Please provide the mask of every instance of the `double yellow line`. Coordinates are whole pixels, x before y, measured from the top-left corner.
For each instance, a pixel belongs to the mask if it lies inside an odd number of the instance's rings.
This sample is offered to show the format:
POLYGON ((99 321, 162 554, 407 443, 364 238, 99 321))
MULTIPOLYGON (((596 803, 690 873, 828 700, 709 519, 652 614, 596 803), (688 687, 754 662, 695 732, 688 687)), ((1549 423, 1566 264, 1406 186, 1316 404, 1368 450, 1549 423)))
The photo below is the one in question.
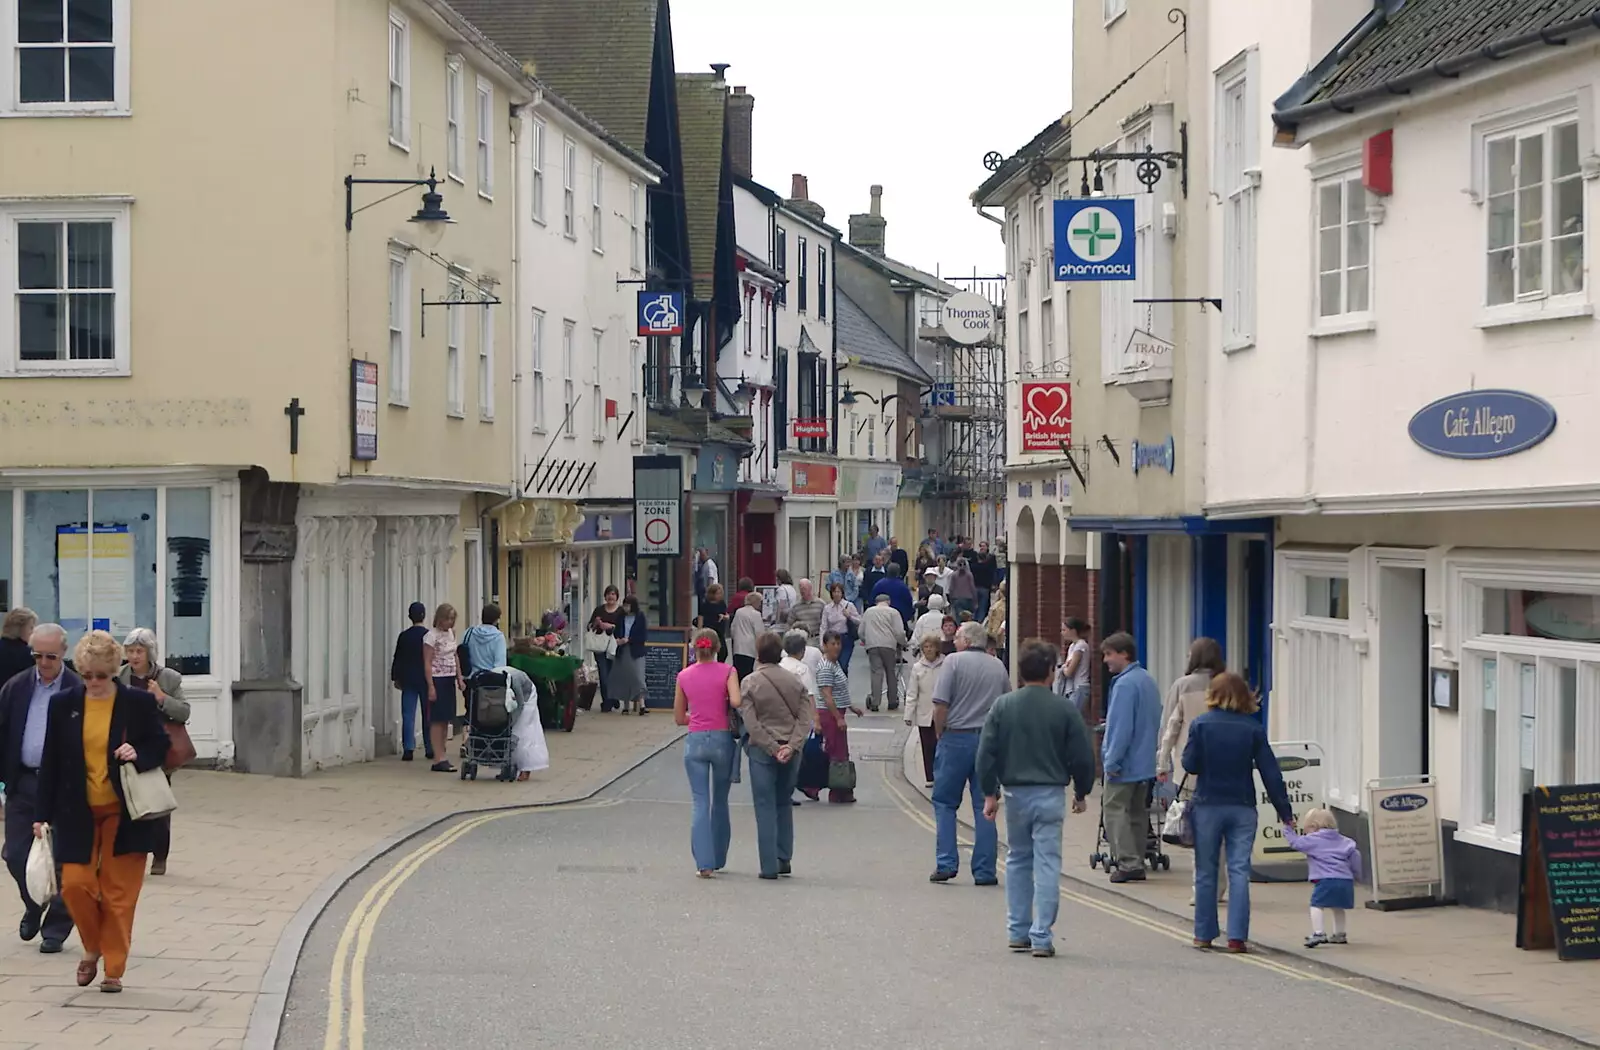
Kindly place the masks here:
POLYGON ((323 1050, 364 1050, 365 1030, 365 973, 372 938, 384 910, 402 885, 428 860, 477 827, 508 817, 538 812, 551 812, 609 807, 620 804, 621 799, 606 799, 552 806, 533 806, 497 811, 470 818, 445 830, 401 858, 365 893, 344 926, 335 951, 328 989, 328 1011, 323 1050), (346 973, 348 969, 348 1027, 345 1022, 346 973))
MULTIPOLYGON (((1296 980, 1312 981, 1410 1011, 1415 1014, 1488 1036, 1528 1050, 1552 1050, 1547 1046, 1526 1041, 1489 1028, 1430 1010, 1412 1003, 1348 983, 1348 979, 1338 979, 1300 970, 1258 955, 1222 954, 1223 959, 1259 967, 1296 980)), ((1161 921, 1068 889, 1064 885, 1060 890, 1061 898, 1132 924, 1172 940, 1191 945, 1192 935, 1161 921)), ((889 772, 890 762, 882 765, 883 782, 888 794, 900 810, 913 821, 931 832, 936 832, 935 821, 903 792, 889 772)), ((1004 855, 998 859, 998 868, 1004 869, 1004 855)), ((964 837, 961 844, 970 844, 964 837)))

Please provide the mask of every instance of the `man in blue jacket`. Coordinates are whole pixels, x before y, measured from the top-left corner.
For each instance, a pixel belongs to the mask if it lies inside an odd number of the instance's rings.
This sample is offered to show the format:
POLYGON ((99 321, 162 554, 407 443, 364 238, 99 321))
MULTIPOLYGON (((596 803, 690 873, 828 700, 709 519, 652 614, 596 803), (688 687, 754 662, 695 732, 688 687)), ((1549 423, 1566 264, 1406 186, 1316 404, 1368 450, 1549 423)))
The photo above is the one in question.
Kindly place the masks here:
POLYGON ((1136 643, 1130 635, 1119 631, 1104 640, 1101 649, 1107 665, 1114 677, 1107 706, 1102 761, 1105 783, 1102 808, 1105 831, 1115 868, 1109 879, 1114 883, 1146 880, 1144 857, 1147 842, 1151 785, 1157 776, 1157 748, 1163 701, 1155 680, 1138 661, 1136 643))
POLYGON ((886 566, 887 576, 875 584, 869 597, 869 605, 875 603, 878 595, 888 595, 892 606, 897 610, 908 625, 912 623, 916 616, 912 594, 902 577, 902 572, 898 563, 892 563, 886 566))

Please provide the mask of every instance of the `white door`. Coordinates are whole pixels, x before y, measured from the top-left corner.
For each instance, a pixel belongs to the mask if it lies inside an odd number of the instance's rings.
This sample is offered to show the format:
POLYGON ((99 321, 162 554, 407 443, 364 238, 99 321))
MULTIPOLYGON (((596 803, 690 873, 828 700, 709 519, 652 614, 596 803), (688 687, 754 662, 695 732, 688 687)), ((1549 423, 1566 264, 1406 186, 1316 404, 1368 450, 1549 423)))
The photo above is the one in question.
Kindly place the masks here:
POLYGON ((314 769, 370 759, 373 753, 371 674, 372 565, 377 519, 365 516, 311 516, 299 518, 293 607, 294 659, 296 675, 302 686, 302 734, 307 768, 314 769))

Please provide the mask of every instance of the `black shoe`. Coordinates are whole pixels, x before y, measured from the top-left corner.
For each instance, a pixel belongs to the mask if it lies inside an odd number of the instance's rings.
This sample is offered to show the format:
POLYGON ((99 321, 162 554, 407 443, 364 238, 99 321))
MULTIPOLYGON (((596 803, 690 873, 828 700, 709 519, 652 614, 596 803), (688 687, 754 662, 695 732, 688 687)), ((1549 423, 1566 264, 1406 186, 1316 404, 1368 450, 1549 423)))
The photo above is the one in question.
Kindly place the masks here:
POLYGON ((974 879, 974 886, 984 887, 995 886, 999 884, 999 880, 996 878, 990 878, 986 879, 974 879))
POLYGON ((37 912, 26 912, 19 923, 19 937, 24 942, 30 942, 39 934, 42 924, 43 914, 42 910, 37 912))
POLYGON ((1020 941, 1008 941, 1008 947, 1010 951, 1019 953, 1031 951, 1031 943, 1027 940, 1020 941))
MULTIPOLYGON (((401 760, 405 762, 411 762, 414 760, 413 751, 409 749, 402 752, 401 760)), ((429 755, 430 759, 433 756, 429 755)))
POLYGON ((895 711, 899 709, 901 705, 897 702, 891 702, 888 706, 888 711, 895 711))
POLYGON ((948 870, 937 870, 929 876, 930 883, 945 883, 953 880, 958 876, 958 871, 948 870))
POLYGON ((803 805, 802 800, 791 798, 791 805, 794 807, 799 807, 803 805))
POLYGON ((779 875, 784 877, 788 877, 792 876, 792 870, 790 862, 780 862, 779 875))
POLYGON ((1032 956, 1036 958, 1051 958, 1056 955, 1056 951, 1052 945, 1045 947, 1036 947, 1032 949, 1032 956))
POLYGON ((457 768, 446 760, 434 763, 430 769, 435 772, 452 773, 457 772, 457 768))
POLYGON ((776 874, 760 873, 758 877, 762 880, 776 880, 780 877, 776 874))
POLYGON ((1118 869, 1111 874, 1109 881, 1114 884, 1120 884, 1130 882, 1141 882, 1146 881, 1146 874, 1143 870, 1129 871, 1118 869))
POLYGON ((63 941, 58 939, 46 938, 42 942, 39 950, 41 954, 60 954, 63 950, 63 941))
POLYGON ((436 760, 435 752, 431 749, 425 750, 425 759, 430 763, 436 760))

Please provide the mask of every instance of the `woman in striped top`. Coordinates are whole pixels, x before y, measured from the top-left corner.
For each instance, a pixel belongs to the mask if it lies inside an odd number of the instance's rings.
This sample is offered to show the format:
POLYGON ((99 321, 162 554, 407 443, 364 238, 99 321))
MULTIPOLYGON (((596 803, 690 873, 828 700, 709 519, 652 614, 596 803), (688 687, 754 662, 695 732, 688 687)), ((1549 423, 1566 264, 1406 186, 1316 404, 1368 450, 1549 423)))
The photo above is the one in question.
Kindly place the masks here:
MULTIPOLYGON (((848 685, 848 675, 839 661, 843 639, 839 631, 824 632, 822 650, 823 658, 816 672, 817 690, 817 723, 823 738, 824 749, 831 763, 849 762, 849 752, 846 722, 847 712, 854 712, 859 718, 864 712, 851 704, 848 685)), ((829 790, 829 802, 842 804, 856 802, 853 791, 829 790)))

